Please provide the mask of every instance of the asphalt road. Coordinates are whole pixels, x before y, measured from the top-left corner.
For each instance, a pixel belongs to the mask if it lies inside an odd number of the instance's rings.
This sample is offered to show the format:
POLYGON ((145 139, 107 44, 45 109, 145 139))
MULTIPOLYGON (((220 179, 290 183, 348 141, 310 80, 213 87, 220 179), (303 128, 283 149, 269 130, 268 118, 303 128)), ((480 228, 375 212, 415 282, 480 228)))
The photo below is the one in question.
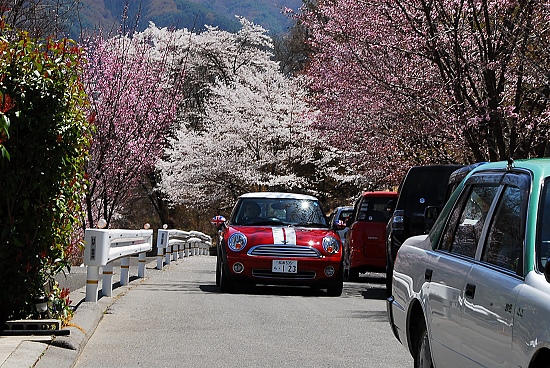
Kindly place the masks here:
POLYGON ((252 288, 241 294, 220 294, 215 284, 215 256, 198 256, 183 259, 155 273, 113 303, 85 347, 75 367, 79 368, 124 367, 306 367, 413 367, 412 359, 407 351, 393 336, 386 320, 384 279, 380 277, 362 277, 358 283, 346 283, 342 297, 328 297, 325 292, 306 288, 260 286, 252 288))

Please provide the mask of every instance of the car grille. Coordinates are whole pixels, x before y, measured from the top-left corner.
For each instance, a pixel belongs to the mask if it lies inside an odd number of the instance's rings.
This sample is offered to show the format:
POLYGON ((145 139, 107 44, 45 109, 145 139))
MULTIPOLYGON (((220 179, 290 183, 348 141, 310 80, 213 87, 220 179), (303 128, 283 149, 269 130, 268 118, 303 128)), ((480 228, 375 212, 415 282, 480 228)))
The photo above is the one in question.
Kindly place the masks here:
POLYGON ((302 246, 273 245, 259 245, 252 248, 248 251, 248 255, 253 256, 278 257, 286 257, 301 258, 305 257, 310 258, 321 258, 321 255, 319 251, 313 248, 302 246))
POLYGON ((261 278, 280 279, 304 280, 310 280, 315 279, 316 275, 316 271, 299 271, 296 273, 275 273, 270 270, 260 269, 253 269, 252 272, 253 277, 261 278))

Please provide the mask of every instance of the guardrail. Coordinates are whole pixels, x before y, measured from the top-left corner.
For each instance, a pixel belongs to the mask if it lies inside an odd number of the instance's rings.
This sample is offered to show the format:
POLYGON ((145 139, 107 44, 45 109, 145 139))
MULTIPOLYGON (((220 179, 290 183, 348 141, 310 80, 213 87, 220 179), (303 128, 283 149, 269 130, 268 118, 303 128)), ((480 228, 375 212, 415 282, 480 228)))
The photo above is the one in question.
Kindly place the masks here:
POLYGON ((138 277, 143 278, 145 275, 146 252, 151 251, 152 249, 153 230, 146 229, 140 230, 104 229, 86 229, 85 234, 85 240, 84 263, 87 267, 86 295, 85 302, 97 302, 98 298, 99 278, 99 268, 103 267, 102 288, 102 295, 107 296, 112 296, 112 284, 113 266, 112 261, 121 259, 120 285, 125 285, 129 283, 129 270, 130 256, 138 253, 138 277))
POLYGON ((212 245, 212 241, 211 237, 201 232, 195 231, 185 231, 173 229, 159 229, 157 239, 157 269, 162 270, 164 264, 170 264, 171 260, 175 261, 179 258, 187 257, 195 255, 204 255, 209 254, 209 249, 212 245))

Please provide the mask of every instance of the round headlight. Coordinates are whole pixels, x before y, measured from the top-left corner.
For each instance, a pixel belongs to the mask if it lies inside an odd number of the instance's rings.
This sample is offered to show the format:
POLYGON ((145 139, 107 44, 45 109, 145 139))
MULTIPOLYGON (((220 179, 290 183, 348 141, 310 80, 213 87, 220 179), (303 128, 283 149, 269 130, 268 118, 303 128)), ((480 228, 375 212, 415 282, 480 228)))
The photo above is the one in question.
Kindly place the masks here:
POLYGON ((322 244, 325 251, 331 254, 335 254, 339 251, 340 245, 337 239, 331 236, 328 236, 323 238, 322 244))
POLYGON ((241 233, 235 233, 230 236, 230 237, 228 241, 228 245, 231 250, 235 251, 239 251, 245 248, 247 241, 247 239, 245 235, 241 233))

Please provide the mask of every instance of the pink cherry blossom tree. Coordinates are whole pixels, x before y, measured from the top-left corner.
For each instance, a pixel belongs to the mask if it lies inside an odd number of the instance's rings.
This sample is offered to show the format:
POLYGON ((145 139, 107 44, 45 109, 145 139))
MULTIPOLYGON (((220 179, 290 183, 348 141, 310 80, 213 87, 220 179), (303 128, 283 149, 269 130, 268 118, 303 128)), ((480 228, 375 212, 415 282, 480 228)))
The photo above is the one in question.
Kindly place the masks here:
POLYGON ((169 42, 161 45, 152 41, 146 34, 137 33, 132 35, 121 35, 105 39, 100 36, 93 37, 87 45, 88 66, 84 74, 84 83, 91 100, 89 115, 96 128, 90 151, 91 157, 86 170, 89 180, 89 189, 86 199, 87 214, 86 225, 92 228, 101 217, 109 224, 125 202, 132 196, 133 190, 155 166, 157 160, 161 157, 171 127, 177 119, 178 107, 182 98, 180 88, 182 77, 174 66, 170 51, 169 42))
MULTIPOLYGON (((363 160, 357 163, 370 173, 372 167, 384 167, 386 172, 401 174, 409 165, 436 162, 465 162, 546 156, 550 155, 548 101, 550 80, 547 69, 550 9, 546 0, 483 0, 390 0, 386 1, 326 0, 307 10, 301 18, 311 32, 310 42, 315 51, 307 72, 314 92, 313 105, 321 111, 316 124, 332 137, 332 142, 343 149, 362 154, 363 160)), ((381 179, 393 181, 395 177, 382 173, 381 179)))

